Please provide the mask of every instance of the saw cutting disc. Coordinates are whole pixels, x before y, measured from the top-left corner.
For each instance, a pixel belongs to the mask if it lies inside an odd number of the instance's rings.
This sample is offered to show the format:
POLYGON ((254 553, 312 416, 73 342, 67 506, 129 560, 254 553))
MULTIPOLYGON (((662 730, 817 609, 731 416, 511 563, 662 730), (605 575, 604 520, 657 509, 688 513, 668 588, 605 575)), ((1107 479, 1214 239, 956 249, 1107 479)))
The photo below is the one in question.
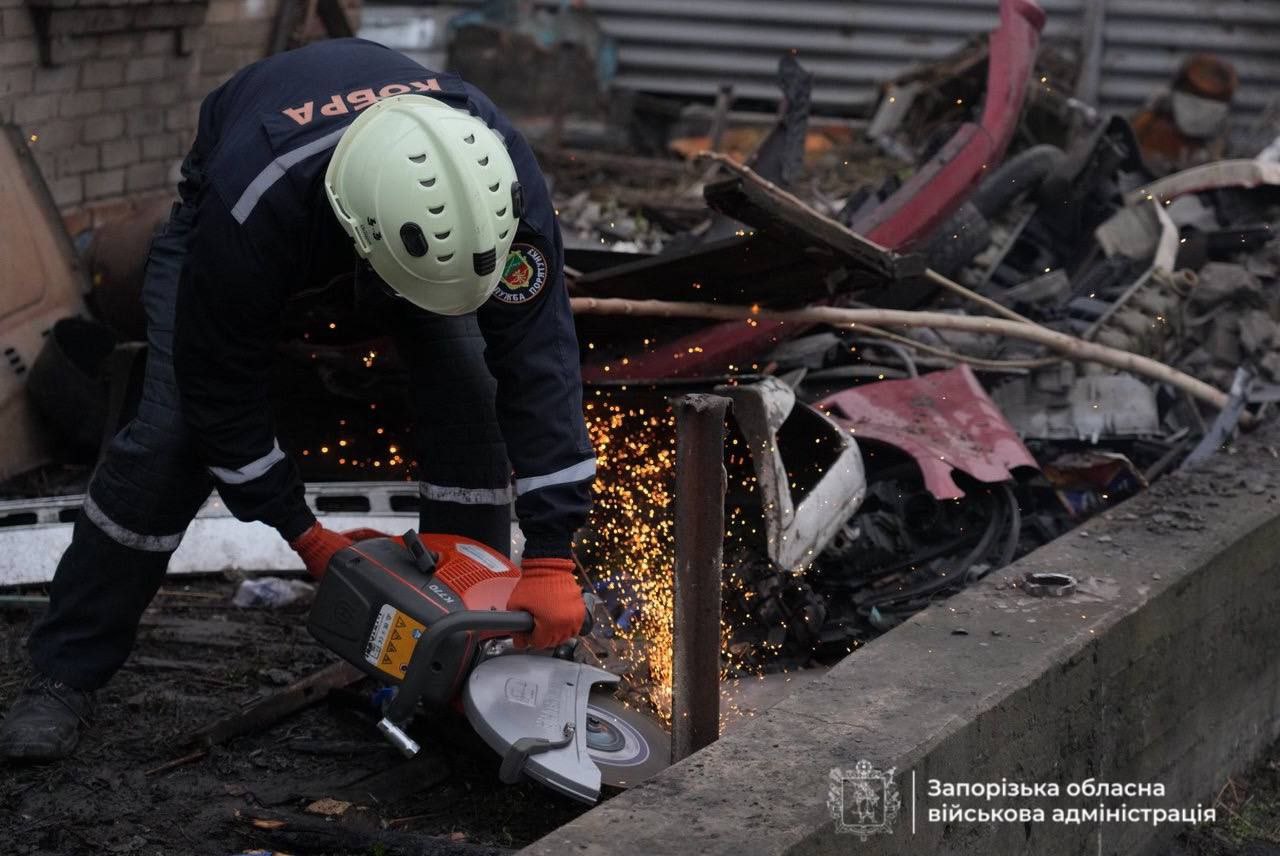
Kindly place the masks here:
POLYGON ((592 693, 587 704, 587 740, 588 754, 600 770, 603 784, 617 788, 629 788, 651 777, 670 764, 670 738, 657 721, 635 710, 628 708, 610 694, 604 691, 592 693))

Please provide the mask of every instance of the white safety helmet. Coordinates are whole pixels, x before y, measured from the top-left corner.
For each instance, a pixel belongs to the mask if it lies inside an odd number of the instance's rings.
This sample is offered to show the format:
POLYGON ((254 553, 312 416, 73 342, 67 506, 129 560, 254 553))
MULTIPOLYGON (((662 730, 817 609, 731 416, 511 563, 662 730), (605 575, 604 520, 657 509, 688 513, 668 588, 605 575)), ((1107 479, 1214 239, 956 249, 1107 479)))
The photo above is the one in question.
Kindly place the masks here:
POLYGON ((514 166, 501 137, 477 117, 430 97, 407 93, 382 100, 365 109, 340 138, 325 175, 325 189, 332 208, 360 254, 392 289, 411 302, 436 314, 459 315, 479 309, 495 288, 522 214, 522 193, 514 166))

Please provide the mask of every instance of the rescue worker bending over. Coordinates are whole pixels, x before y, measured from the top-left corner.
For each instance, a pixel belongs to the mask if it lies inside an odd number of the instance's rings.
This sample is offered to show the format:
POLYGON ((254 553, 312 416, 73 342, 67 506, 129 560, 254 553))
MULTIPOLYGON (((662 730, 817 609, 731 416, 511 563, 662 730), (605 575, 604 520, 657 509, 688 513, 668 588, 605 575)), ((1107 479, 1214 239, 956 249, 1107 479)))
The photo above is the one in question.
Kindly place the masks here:
POLYGON ((282 312, 290 295, 305 284, 329 281, 360 264, 362 298, 378 301, 411 375, 421 483, 421 530, 465 534, 509 554, 512 501, 525 538, 521 577, 509 605, 534 614, 533 646, 551 647, 575 635, 585 616, 569 550, 572 534, 585 521, 595 466, 583 419, 577 344, 564 282, 562 240, 544 179, 525 140, 478 89, 371 42, 342 38, 274 56, 244 68, 205 99, 172 215, 150 249, 144 287, 149 349, 144 392, 137 417, 114 438, 93 476, 74 533, 50 587, 51 606, 28 640, 35 674, 0 726, 0 755, 35 760, 60 759, 72 751, 94 708, 93 695, 127 659, 142 613, 160 586, 170 557, 212 487, 238 519, 273 525, 317 576, 351 539, 321 526, 308 508, 297 468, 274 438, 267 383, 282 312))

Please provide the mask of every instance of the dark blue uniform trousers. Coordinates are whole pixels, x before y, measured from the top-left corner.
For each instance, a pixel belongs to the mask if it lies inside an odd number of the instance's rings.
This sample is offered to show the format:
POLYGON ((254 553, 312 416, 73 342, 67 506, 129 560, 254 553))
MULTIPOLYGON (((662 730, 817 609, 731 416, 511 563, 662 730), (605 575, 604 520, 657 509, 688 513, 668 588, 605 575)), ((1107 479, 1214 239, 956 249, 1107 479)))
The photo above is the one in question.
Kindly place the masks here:
MULTIPOLYGON (((215 483, 196 453, 181 411, 173 364, 173 344, 176 295, 194 217, 195 180, 188 172, 182 195, 162 233, 153 240, 146 267, 143 296, 148 322, 148 352, 143 392, 137 416, 110 442, 92 477, 83 509, 75 524, 72 542, 62 557, 50 588, 50 609, 30 634, 29 649, 34 666, 42 673, 85 691, 103 686, 128 658, 141 616, 161 584, 172 553, 215 483)), ((423 481, 474 489, 473 493, 500 495, 509 488, 511 470, 494 411, 495 382, 483 362, 484 342, 473 316, 438 317, 397 300, 388 323, 411 377, 416 442, 423 481)), ((422 499, 420 530, 466 535, 510 553, 510 501, 452 502, 422 499)))

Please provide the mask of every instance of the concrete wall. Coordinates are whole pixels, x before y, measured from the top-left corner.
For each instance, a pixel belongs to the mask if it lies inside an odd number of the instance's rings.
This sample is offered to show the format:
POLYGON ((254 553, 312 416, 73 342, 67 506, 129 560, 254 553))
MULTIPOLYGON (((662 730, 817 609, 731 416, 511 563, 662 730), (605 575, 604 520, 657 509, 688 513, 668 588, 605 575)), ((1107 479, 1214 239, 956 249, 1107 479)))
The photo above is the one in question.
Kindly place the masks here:
POLYGON ((1272 428, 1190 475, 1178 474, 977 586, 922 613, 849 657, 830 672, 651 782, 609 801, 531 846, 526 852, 548 856, 641 853, 816 853, 1071 856, 1154 852, 1180 825, 928 822, 926 809, 956 802, 967 808, 1096 808, 1100 798, 1020 799, 927 798, 926 782, 1043 782, 1065 788, 1072 782, 1162 783, 1165 797, 1104 798, 1107 807, 1208 808, 1227 776, 1249 765, 1280 732, 1280 459, 1280 430, 1272 428), (851 769, 860 758, 895 772, 903 808, 892 834, 874 834, 865 841, 836 831, 827 801, 831 769, 851 769), (1061 599, 1032 599, 1012 583, 1028 570, 1070 572, 1082 580, 1078 593, 1061 599), (916 834, 911 827, 913 773, 916 783, 916 834))
MULTIPOLYGON (((76 0, 59 0, 51 19, 50 63, 42 63, 33 10, 22 0, 0 0, 0 121, 17 123, 24 131, 57 204, 74 225, 118 208, 118 202, 148 194, 173 193, 177 165, 193 139, 199 104, 204 95, 240 67, 266 55, 278 0, 136 0, 128 3, 93 0, 79 7, 76 0)), ((344 4, 358 25, 360 0, 344 4)))

